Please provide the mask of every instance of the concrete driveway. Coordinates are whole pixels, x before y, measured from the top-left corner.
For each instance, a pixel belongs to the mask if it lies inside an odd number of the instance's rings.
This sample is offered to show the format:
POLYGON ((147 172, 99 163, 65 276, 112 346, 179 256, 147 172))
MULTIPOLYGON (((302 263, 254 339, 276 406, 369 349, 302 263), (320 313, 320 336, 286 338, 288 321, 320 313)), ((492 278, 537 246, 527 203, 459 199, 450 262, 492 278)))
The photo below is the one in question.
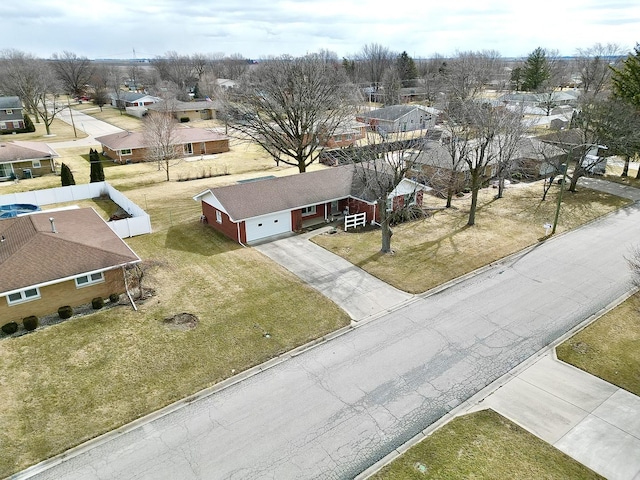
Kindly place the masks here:
POLYGON ((314 233, 304 235, 296 235, 253 246, 259 251, 287 269, 332 300, 349 314, 355 322, 390 311, 411 300, 413 296, 389 285, 343 259, 308 240, 314 233))

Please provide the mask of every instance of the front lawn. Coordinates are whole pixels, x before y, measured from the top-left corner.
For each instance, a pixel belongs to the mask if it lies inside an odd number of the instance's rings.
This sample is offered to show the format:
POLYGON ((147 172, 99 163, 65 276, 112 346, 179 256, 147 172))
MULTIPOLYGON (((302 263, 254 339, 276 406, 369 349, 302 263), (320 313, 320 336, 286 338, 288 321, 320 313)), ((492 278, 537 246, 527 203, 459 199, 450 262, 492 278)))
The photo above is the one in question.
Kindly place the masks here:
POLYGON ((624 302, 557 347, 556 352, 559 359, 571 364, 608 382, 618 386, 636 395, 640 395, 640 327, 640 293, 637 293, 624 302))
POLYGON ((58 118, 55 118, 50 126, 51 136, 46 136, 46 128, 43 123, 34 123, 36 130, 35 132, 14 134, 0 135, 0 142, 21 141, 31 141, 52 143, 54 150, 56 145, 52 142, 59 142, 85 138, 87 135, 76 124, 76 130, 75 135, 72 125, 66 123, 58 118))
MULTIPOLYGON (((21 337, 0 339, 0 397, 3 401, 0 417, 0 477, 4 477, 144 415, 327 333, 349 324, 349 317, 333 303, 254 250, 243 248, 219 235, 198 220, 181 221, 175 218, 173 225, 149 235, 128 239, 127 243, 144 259, 146 271, 143 284, 155 290, 155 295, 142 304, 137 313, 129 306, 122 305, 41 329, 21 337), (175 330, 164 325, 162 319, 183 312, 195 314, 200 321, 193 330, 175 330)), ((189 199, 197 212, 198 205, 189 199)))
MULTIPOLYGON (((483 189, 480 193, 475 227, 466 227, 470 198, 456 199, 453 208, 434 212, 432 216, 419 220, 399 225, 393 228, 392 247, 394 254, 384 255, 380 253, 380 230, 362 232, 348 231, 314 237, 313 241, 397 288, 412 293, 420 293, 481 267, 538 242, 545 234, 544 224, 553 221, 556 205, 556 195, 560 188, 554 186, 544 202, 540 201, 542 193, 542 184, 538 182, 528 185, 520 185, 507 189, 503 199, 494 200, 496 190, 491 188, 483 189)), ((564 193, 557 233, 569 230, 631 203, 627 200, 604 193, 582 188, 578 193, 564 193)), ((424 197, 429 206, 444 206, 444 201, 429 197, 424 197)))
POLYGON ((400 480, 421 479, 455 480, 464 479, 525 480, 535 479, 562 480, 602 479, 602 477, 540 439, 491 410, 485 410, 453 419, 400 457, 385 467, 371 478, 375 480, 400 480))

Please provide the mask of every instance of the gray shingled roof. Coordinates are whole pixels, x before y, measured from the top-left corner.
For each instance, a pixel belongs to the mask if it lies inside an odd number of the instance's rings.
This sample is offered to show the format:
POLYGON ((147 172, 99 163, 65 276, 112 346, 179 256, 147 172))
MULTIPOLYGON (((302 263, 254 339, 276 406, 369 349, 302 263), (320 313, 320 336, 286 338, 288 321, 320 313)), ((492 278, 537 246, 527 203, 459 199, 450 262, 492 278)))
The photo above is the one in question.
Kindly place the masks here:
POLYGON ((5 238, 0 244, 0 295, 6 292, 38 285, 94 271, 102 270, 140 261, 139 257, 120 239, 93 209, 89 208, 50 212, 46 211, 30 215, 0 220, 0 235, 5 238), (57 233, 52 233, 49 218, 54 218, 57 233))
POLYGON ((5 109, 22 109, 22 103, 18 96, 6 96, 4 97, 0 97, 0 109, 4 110, 5 109))
POLYGON ((375 196, 363 186, 362 163, 357 170, 354 165, 347 165, 310 172, 221 187, 212 188, 194 197, 195 200, 211 192, 224 208, 228 215, 235 221, 240 221, 259 216, 282 211, 290 210, 349 197, 357 198, 371 203, 375 200, 375 196))
POLYGON ((379 109, 373 110, 362 115, 364 118, 394 121, 399 119, 417 109, 424 111, 426 113, 431 113, 426 108, 416 105, 395 105, 379 109))

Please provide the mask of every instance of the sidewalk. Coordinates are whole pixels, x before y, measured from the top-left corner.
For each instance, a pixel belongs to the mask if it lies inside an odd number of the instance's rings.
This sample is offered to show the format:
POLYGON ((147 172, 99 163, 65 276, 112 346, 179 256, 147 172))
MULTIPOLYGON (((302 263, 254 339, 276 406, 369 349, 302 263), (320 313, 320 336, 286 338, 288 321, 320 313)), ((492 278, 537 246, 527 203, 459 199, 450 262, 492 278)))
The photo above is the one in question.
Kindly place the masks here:
POLYGON ((556 359, 554 351, 549 351, 526 369, 516 374, 501 387, 465 413, 490 408, 513 421, 591 469, 611 480, 630 480, 640 478, 640 397, 634 395, 585 372, 556 359))

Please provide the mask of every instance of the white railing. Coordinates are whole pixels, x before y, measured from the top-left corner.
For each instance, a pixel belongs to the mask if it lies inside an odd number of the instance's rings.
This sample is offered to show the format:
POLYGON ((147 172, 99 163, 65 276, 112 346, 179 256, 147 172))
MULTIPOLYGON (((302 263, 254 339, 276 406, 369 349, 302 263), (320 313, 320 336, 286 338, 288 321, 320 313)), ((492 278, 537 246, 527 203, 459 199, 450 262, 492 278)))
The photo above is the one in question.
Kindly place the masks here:
POLYGON ((149 215, 141 208, 116 189, 106 182, 95 182, 87 184, 74 185, 34 191, 14 193, 0 196, 0 205, 19 204, 32 204, 40 206, 86 199, 94 198, 106 195, 132 217, 107 222, 111 229, 121 238, 125 238, 150 233, 152 229, 149 215))
POLYGON ((345 223, 344 228, 346 232, 350 228, 354 228, 360 226, 366 226, 366 212, 362 212, 364 213, 359 213, 351 215, 346 215, 344 219, 345 223))

